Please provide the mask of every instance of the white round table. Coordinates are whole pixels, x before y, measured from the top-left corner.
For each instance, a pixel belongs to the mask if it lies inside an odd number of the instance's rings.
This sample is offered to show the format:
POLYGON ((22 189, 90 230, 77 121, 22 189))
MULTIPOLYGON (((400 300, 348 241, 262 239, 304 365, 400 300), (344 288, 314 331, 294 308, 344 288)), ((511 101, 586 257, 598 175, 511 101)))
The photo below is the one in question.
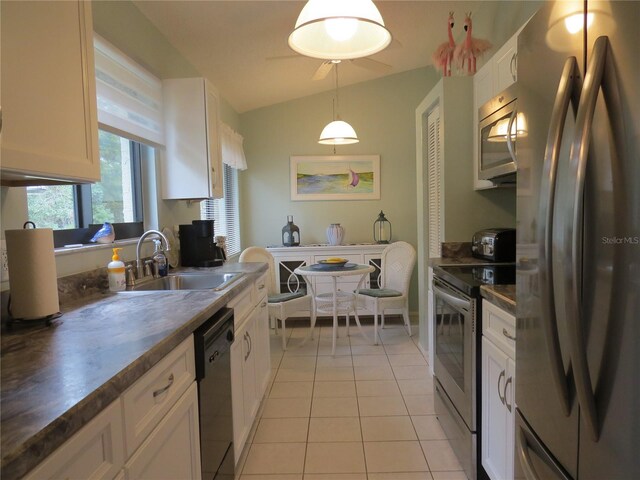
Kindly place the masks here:
MULTIPOLYGON (((354 267, 330 267, 318 268, 313 266, 305 266, 296 268, 294 273, 304 277, 308 286, 311 291, 312 303, 312 307, 316 313, 325 313, 332 314, 333 318, 332 347, 332 355, 335 355, 336 340, 338 325, 338 315, 341 314, 348 317, 351 311, 353 311, 357 326, 364 337, 367 338, 360 324, 357 312, 356 295, 359 289, 361 288, 367 275, 375 270, 373 266, 356 264, 354 267), (357 276, 361 277, 355 291, 356 293, 339 291, 337 287, 337 278, 347 276, 357 276), (328 277, 332 279, 332 293, 315 294, 312 279, 314 277, 328 277)), ((310 336, 315 328, 315 321, 311 326, 310 336)))

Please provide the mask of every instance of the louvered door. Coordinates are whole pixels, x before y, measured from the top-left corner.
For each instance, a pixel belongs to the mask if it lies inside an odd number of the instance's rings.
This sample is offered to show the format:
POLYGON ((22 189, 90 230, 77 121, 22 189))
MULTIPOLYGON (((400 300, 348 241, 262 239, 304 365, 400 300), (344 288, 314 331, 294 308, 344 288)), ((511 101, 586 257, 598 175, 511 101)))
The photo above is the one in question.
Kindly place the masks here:
POLYGON ((428 194, 428 249, 430 257, 440 257, 441 253, 441 243, 444 239, 443 216, 443 194, 442 161, 441 128, 440 106, 436 105, 428 114, 427 121, 427 172, 428 194))

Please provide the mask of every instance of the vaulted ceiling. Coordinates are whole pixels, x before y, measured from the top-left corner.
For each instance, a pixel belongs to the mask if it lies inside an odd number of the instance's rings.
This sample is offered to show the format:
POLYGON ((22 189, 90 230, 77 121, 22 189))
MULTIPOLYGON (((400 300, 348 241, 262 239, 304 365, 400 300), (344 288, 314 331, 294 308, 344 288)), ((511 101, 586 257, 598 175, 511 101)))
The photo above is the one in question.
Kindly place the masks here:
MULTIPOLYGON (((312 80, 313 75, 323 61, 297 55, 288 47, 287 39, 304 4, 300 1, 255 1, 233 0, 224 1, 141 0, 133 2, 137 7, 202 75, 210 79, 238 113, 329 90, 334 88, 335 78, 332 72, 322 80, 312 80)), ((340 68, 340 86, 371 80, 383 76, 431 65, 431 54, 438 45, 447 40, 447 20, 449 11, 455 11, 454 38, 460 43, 466 35, 462 27, 465 12, 472 11, 474 37, 486 38, 498 46, 508 38, 522 22, 521 17, 532 9, 531 2, 499 1, 408 1, 389 0, 375 2, 394 38, 391 46, 370 58, 393 67, 385 71, 374 71, 352 63, 343 63, 340 68)))

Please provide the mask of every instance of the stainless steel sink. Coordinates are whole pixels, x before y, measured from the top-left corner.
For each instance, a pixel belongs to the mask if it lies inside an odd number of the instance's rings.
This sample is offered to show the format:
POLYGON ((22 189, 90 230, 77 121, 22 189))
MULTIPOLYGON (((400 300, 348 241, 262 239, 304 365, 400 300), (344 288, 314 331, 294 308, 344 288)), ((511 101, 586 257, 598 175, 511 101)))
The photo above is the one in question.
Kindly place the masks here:
POLYGON ((229 286, 244 275, 243 273, 205 273, 195 272, 193 273, 183 273, 171 274, 165 277, 155 278, 148 280, 144 280, 133 286, 127 287, 125 291, 156 291, 179 290, 207 290, 218 291, 223 290, 229 286))

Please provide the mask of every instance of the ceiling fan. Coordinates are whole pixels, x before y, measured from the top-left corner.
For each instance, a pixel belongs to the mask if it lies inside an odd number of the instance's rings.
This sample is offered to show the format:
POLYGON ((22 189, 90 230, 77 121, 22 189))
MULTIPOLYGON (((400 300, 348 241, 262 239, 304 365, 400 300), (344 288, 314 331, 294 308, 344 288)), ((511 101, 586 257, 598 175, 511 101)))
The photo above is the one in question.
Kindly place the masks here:
MULTIPOLYGON (((323 61, 316 70, 312 77, 314 81, 322 80, 327 77, 336 64, 349 62, 350 63, 357 66, 374 72, 383 74, 391 71, 393 67, 390 65, 373 59, 368 57, 361 57, 361 58, 345 60, 327 60, 323 61)), ((282 60, 302 57, 298 54, 290 55, 268 57, 266 60, 270 61, 275 60, 282 60)))

